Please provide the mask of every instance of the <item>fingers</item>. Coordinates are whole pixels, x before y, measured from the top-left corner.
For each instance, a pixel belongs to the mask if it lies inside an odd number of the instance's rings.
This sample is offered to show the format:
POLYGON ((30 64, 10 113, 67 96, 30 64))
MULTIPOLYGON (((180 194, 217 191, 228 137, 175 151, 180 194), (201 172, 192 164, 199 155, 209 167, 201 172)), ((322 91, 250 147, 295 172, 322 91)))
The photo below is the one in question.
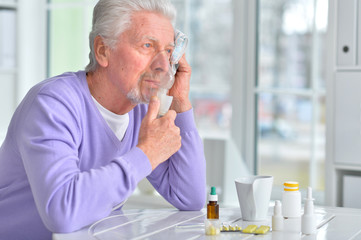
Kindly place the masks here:
POLYGON ((172 122, 174 123, 175 119, 177 115, 175 111, 173 110, 169 110, 163 117, 164 119, 168 119, 172 122))
POLYGON ((160 102, 157 96, 152 96, 149 103, 148 107, 148 111, 145 117, 145 118, 147 121, 151 121, 157 118, 158 113, 160 105, 160 102))
POLYGON ((186 58, 185 53, 181 58, 179 62, 177 63, 179 64, 178 71, 180 72, 184 72, 190 74, 191 74, 191 67, 187 61, 186 58))
POLYGON ((148 112, 142 122, 139 133, 138 143, 137 146, 147 155, 153 170, 161 163, 167 160, 173 154, 180 149, 181 145, 181 141, 180 128, 175 125, 176 112, 173 110, 169 110, 163 117, 157 118, 157 111, 159 107, 159 101, 150 101, 149 108, 148 112))
POLYGON ((185 55, 183 55, 179 62, 179 67, 175 76, 175 80, 174 84, 170 90, 169 91, 169 95, 173 96, 173 100, 172 102, 171 109, 175 110, 177 113, 181 113, 190 110, 192 107, 191 103, 189 99, 190 86, 190 82, 191 74, 192 70, 186 59, 185 55))
MULTIPOLYGON (((180 128, 175 125, 175 119, 177 115, 177 113, 173 110, 169 110, 163 117, 161 120, 164 122, 165 121, 167 122, 168 130, 168 131, 173 133, 174 134, 173 137, 178 138, 179 143, 180 144, 181 137, 180 134, 180 128)), ((179 147, 181 146, 179 144, 179 147)))

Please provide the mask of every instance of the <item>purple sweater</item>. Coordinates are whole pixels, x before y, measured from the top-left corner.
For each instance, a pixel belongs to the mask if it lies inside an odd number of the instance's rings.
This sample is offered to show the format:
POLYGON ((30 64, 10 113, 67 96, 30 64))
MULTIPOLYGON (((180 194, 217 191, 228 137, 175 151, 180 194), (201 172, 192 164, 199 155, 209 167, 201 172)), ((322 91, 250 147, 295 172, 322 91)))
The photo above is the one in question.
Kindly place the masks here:
POLYGON ((139 127, 147 111, 147 105, 139 104, 129 114, 129 125, 122 141, 118 140, 101 115, 91 97, 88 87, 84 70, 74 73, 68 73, 43 81, 32 88, 18 107, 11 121, 6 138, 0 150, 0 239, 51 239, 51 232, 71 232, 79 229, 109 215, 113 207, 128 198, 132 193, 140 180, 146 177, 163 197, 180 210, 199 210, 204 206, 206 194, 205 173, 205 161, 202 143, 197 131, 191 110, 177 115, 175 123, 181 129, 182 145, 180 150, 153 171, 146 155, 137 147, 139 127))

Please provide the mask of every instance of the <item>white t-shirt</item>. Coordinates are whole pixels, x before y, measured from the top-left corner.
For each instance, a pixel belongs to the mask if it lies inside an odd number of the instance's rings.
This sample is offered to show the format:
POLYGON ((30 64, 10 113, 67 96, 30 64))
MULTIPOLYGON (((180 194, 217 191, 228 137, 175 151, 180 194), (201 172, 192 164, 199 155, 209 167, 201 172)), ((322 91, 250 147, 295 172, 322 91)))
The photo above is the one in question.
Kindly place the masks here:
POLYGON ((128 113, 123 115, 119 115, 112 112, 105 108, 92 96, 92 98, 101 114, 109 126, 113 131, 118 139, 119 139, 121 142, 123 138, 127 129, 129 122, 129 117, 128 113))

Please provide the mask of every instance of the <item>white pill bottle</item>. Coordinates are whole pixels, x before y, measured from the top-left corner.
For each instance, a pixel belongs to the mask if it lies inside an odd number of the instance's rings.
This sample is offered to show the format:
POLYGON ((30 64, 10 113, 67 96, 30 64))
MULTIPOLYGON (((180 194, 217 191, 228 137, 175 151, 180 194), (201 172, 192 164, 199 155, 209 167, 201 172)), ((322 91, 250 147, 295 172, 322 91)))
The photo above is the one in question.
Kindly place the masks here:
POLYGON ((284 218, 296 218, 301 216, 301 194, 299 190, 299 184, 298 182, 290 181, 286 181, 288 182, 284 182, 284 189, 282 197, 282 213, 284 218))

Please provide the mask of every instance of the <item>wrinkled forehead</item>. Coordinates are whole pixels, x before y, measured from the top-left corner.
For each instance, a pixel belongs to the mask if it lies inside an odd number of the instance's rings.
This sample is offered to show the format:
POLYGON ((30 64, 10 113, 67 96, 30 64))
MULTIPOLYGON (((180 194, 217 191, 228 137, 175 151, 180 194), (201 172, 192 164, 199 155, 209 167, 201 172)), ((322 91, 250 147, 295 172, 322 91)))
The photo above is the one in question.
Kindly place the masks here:
POLYGON ((155 41, 161 42, 164 44, 173 44, 174 40, 174 29, 172 23, 168 18, 161 14, 151 12, 142 11, 134 13, 131 17, 131 21, 128 30, 127 30, 130 37, 135 41, 140 41, 146 38, 150 40, 155 41))

